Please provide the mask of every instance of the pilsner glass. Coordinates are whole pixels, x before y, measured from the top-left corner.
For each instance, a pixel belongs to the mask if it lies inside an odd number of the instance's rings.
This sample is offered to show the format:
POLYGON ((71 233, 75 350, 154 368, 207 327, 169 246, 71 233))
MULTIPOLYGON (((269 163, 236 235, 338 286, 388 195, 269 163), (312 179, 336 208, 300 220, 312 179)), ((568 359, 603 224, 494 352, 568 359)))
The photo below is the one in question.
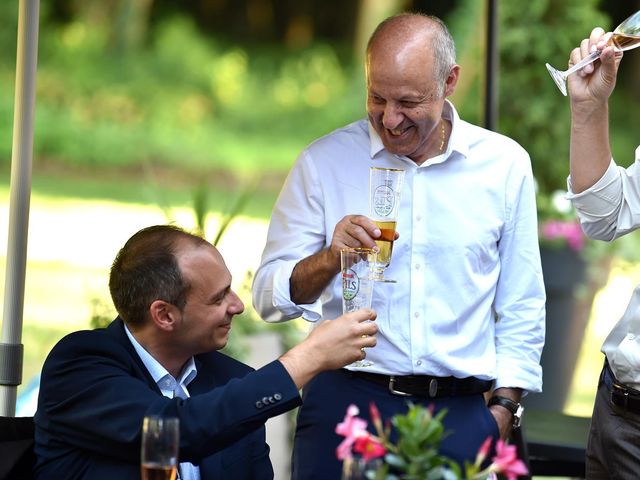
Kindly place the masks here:
MULTIPOLYGON (((346 248, 341 250, 342 297, 343 313, 349 313, 364 308, 371 308, 374 282, 373 275, 373 269, 376 262, 377 254, 373 249, 363 248, 346 248)), ((374 363, 364 358, 349 365, 355 367, 368 367, 374 363)))
POLYGON ((179 440, 179 419, 172 417, 150 416, 145 416, 143 421, 141 453, 141 476, 142 480, 175 480, 177 475, 179 440))
POLYGON ((392 282, 396 281, 384 277, 384 270, 390 265, 395 235, 398 210, 405 171, 401 169, 370 167, 370 216, 381 231, 381 235, 376 242, 379 250, 375 267, 375 281, 392 282))

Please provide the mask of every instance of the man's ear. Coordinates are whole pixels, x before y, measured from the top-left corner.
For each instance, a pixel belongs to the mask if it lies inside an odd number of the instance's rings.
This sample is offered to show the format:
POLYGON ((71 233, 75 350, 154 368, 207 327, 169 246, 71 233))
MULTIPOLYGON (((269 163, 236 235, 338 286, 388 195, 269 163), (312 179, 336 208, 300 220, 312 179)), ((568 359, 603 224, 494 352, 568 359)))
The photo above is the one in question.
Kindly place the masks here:
POLYGON ((176 323, 180 314, 180 312, 177 307, 163 300, 156 300, 150 305, 149 309, 150 315, 153 322, 159 329, 166 331, 172 331, 176 327, 176 323))
POLYGON ((456 64, 452 67, 448 76, 445 83, 445 97, 449 97, 454 93, 459 77, 460 70, 460 66, 456 64))

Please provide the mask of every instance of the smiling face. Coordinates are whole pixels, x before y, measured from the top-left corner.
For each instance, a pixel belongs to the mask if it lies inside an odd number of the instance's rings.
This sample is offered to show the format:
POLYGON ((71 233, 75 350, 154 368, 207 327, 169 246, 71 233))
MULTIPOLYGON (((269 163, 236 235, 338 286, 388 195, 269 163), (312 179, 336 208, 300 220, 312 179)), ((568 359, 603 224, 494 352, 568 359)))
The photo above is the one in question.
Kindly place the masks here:
POLYGON ((187 295, 186 304, 181 313, 181 321, 173 341, 178 342, 183 350, 195 354, 207 352, 223 348, 227 343, 231 329, 232 317, 244 311, 244 304, 231 288, 231 275, 225 264, 221 255, 214 247, 207 245, 196 248, 190 248, 177 254, 178 264, 183 275, 190 287, 187 295))
MULTIPOLYGON (((433 31, 423 28, 419 29, 403 28, 398 31, 389 29, 383 30, 371 44, 366 58, 367 104, 368 118, 381 139, 386 149, 395 154, 409 157, 418 164, 441 153, 442 137, 441 119, 445 98, 454 91, 459 67, 454 64, 445 80, 436 78, 434 51, 431 47, 433 31)), ((417 22, 425 22, 423 18, 417 22)))

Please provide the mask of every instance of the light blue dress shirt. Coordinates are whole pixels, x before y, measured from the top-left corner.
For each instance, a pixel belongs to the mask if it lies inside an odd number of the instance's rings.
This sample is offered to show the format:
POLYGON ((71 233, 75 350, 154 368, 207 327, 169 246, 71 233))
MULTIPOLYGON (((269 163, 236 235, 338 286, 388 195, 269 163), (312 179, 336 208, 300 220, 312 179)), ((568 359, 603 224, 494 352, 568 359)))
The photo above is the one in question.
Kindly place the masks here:
MULTIPOLYGON (((125 330, 128 337, 137 353, 164 396, 169 398, 173 398, 177 397, 185 399, 190 397, 187 386, 197 375, 197 369, 193 357, 189 361, 185 366, 177 380, 148 352, 140 345, 125 324, 125 330)), ((179 465, 179 480, 200 480, 200 472, 198 467, 189 462, 181 462, 179 465)))
POLYGON ((516 387, 535 392, 541 391, 542 375, 539 361, 544 341, 545 297, 538 242, 534 183, 529 155, 514 140, 462 121, 451 103, 446 101, 444 115, 454 126, 445 152, 418 165, 409 158, 389 153, 367 120, 358 121, 315 141, 302 152, 290 173, 274 207, 263 257, 253 283, 254 307, 267 322, 279 322, 302 316, 311 322, 338 317, 342 312, 339 274, 314 304, 296 305, 290 300, 289 281, 293 268, 301 260, 330 245, 336 223, 349 214, 368 215, 369 168, 375 166, 406 169, 397 225, 400 238, 395 242, 391 264, 385 275, 398 281, 394 284, 375 283, 373 304, 379 329, 376 348, 369 349, 366 356, 376 364, 366 371, 399 375, 418 374, 496 379, 496 387, 516 387))

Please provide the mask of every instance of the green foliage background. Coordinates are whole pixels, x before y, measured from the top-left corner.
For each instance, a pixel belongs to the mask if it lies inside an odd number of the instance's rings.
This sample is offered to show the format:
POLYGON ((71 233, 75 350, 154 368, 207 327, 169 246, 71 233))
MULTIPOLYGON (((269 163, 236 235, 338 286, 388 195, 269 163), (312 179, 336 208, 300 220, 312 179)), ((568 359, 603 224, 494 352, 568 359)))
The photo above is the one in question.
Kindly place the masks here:
MULTIPOLYGON (((210 211, 224 212, 244 190, 252 190, 241 213, 266 219, 285 175, 301 149, 312 140, 364 115, 364 87, 361 59, 348 38, 334 41, 318 40, 296 47, 273 43, 237 43, 219 35, 206 35, 186 11, 150 23, 148 39, 139 49, 112 49, 109 25, 92 24, 81 18, 52 22, 52 2, 41 2, 41 19, 33 174, 34 190, 51 195, 73 194, 79 198, 103 198, 155 204, 168 213, 174 204, 189 205, 201 219, 210 211)), ((527 2, 499 1, 499 131, 518 140, 530 153, 542 197, 565 187, 568 168, 569 101, 559 94, 543 64, 565 65, 569 52, 596 25, 612 28, 610 19, 602 12, 602 2, 591 0, 528 0, 527 2)), ((463 78, 453 99, 463 118, 481 125, 483 109, 485 1, 461 0, 452 3, 445 18, 456 40, 463 78)), ((17 0, 0 3, 0 186, 8 185, 11 154, 16 50, 17 0)), ((628 108, 632 93, 618 87, 611 104, 613 154, 621 164, 630 164, 637 139, 638 109, 628 108)), ((248 310, 241 326, 249 333, 265 326, 248 310)), ((624 248, 625 255, 640 251, 636 248, 624 248)), ((630 52, 623 66, 638 52, 630 52)), ((398 7, 410 2, 395 2, 398 7)))

